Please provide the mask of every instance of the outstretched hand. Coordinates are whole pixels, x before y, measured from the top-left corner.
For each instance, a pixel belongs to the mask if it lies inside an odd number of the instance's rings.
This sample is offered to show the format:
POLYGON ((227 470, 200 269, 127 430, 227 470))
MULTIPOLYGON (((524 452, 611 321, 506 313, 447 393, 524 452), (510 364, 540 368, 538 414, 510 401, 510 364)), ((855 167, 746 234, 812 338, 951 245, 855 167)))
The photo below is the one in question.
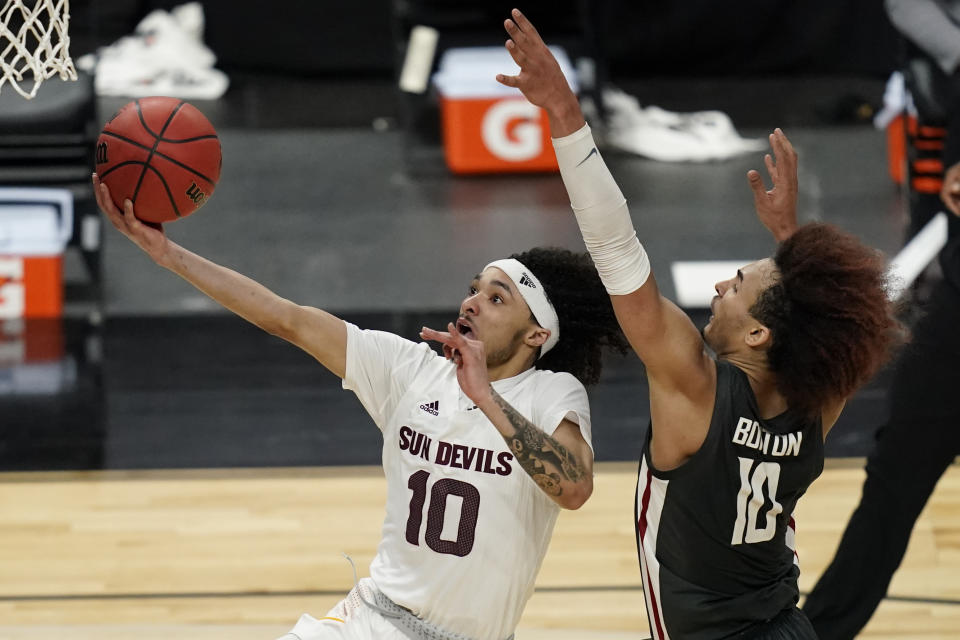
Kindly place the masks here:
POLYGON ((425 327, 420 331, 420 337, 426 340, 441 342, 443 351, 445 357, 456 365, 458 382, 462 390, 474 403, 479 404, 489 396, 491 389, 488 374, 484 345, 482 341, 469 338, 458 332, 453 323, 448 323, 447 331, 439 331, 425 327))
POLYGON ((115 227, 149 255, 155 262, 160 263, 166 257, 169 244, 161 224, 142 221, 135 217, 132 200, 126 199, 124 203, 123 213, 118 209, 111 196, 107 185, 101 182, 97 174, 93 174, 92 179, 97 205, 115 227))
POLYGON ((785 240, 797 229, 798 172, 797 153, 781 129, 777 128, 769 137, 774 157, 766 153, 764 161, 773 186, 768 191, 759 172, 755 170, 748 171, 747 176, 749 184, 754 196, 755 209, 760 220, 779 243, 785 240))
POLYGON ((956 163, 947 170, 944 176, 941 194, 941 198, 949 210, 955 215, 960 216, 960 163, 956 163))
POLYGON ((517 8, 511 11, 512 18, 504 21, 504 26, 510 38, 504 45, 521 70, 517 75, 497 74, 496 80, 502 84, 519 89, 530 103, 545 109, 550 117, 553 137, 562 137, 582 127, 584 122, 577 98, 570 87, 556 59, 532 23, 517 8))

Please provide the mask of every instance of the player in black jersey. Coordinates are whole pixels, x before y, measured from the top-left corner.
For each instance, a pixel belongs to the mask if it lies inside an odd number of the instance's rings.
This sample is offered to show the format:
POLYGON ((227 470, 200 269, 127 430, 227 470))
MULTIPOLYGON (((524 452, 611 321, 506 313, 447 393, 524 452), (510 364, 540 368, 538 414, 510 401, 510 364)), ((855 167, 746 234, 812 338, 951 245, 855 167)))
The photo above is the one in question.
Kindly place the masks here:
POLYGON ((499 82, 520 89, 529 101, 547 110, 561 173, 582 234, 630 344, 645 365, 650 389, 651 424, 641 462, 636 503, 637 538, 651 630, 655 639, 816 638, 814 631, 796 605, 798 566, 793 547, 795 503, 823 468, 823 439, 837 419, 847 398, 885 362, 901 331, 887 298, 884 257, 830 224, 796 225, 797 155, 780 129, 770 135, 775 158, 764 157, 774 187, 768 191, 756 170, 748 174, 760 219, 780 244, 774 256, 742 267, 728 280, 717 283, 710 321, 701 333, 678 307, 660 294, 620 191, 601 158, 572 91, 535 27, 516 9, 504 25, 511 39, 505 45, 521 69, 517 76, 498 75, 499 82))

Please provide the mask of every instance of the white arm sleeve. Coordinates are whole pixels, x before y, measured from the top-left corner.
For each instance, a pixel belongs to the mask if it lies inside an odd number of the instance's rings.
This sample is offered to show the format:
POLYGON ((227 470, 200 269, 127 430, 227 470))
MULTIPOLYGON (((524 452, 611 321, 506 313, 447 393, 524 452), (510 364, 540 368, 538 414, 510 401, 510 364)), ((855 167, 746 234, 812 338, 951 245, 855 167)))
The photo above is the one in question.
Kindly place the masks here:
POLYGON ((648 279, 650 272, 649 258, 637 238, 624 197, 599 153, 588 124, 580 129, 567 137, 552 139, 561 175, 585 243, 606 289, 610 295, 626 295, 640 288, 648 279))

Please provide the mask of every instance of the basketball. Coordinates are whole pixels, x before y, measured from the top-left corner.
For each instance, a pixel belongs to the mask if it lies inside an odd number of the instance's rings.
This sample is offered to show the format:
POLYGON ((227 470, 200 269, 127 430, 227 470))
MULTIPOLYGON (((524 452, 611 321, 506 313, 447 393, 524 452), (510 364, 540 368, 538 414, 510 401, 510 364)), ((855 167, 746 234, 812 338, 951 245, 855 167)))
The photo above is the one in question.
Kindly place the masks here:
POLYGON ((121 209, 125 199, 132 200, 137 218, 148 222, 161 223, 173 221, 193 213, 210 198, 219 179, 221 167, 221 146, 214 127, 198 109, 180 99, 169 97, 147 97, 132 101, 121 108, 105 125, 96 143, 96 169, 101 181, 108 186, 114 203, 121 209))

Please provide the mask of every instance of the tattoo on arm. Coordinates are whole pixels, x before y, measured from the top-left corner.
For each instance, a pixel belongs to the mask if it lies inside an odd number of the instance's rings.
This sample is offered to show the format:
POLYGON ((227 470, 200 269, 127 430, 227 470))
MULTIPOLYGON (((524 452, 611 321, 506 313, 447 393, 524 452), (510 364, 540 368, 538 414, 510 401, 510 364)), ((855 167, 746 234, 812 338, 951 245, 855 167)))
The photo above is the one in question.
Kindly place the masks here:
POLYGON ((504 437, 515 458, 523 469, 531 476, 541 489, 550 495, 557 496, 562 495, 562 488, 560 483, 564 480, 575 483, 584 478, 586 473, 582 465, 566 447, 525 418, 493 390, 493 398, 517 431, 512 437, 504 437))

